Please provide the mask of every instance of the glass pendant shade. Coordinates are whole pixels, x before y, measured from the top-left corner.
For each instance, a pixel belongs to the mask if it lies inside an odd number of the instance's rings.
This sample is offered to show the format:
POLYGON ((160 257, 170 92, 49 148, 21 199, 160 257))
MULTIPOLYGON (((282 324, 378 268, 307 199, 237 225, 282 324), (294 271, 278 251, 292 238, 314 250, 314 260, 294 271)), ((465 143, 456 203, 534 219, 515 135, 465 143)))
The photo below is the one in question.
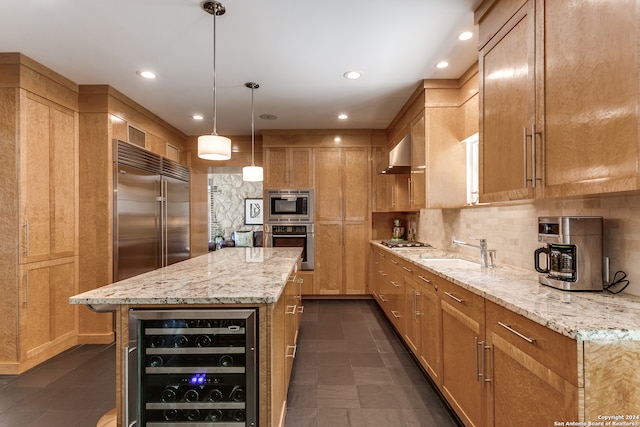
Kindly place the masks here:
POLYGON ((258 182, 263 181, 263 168, 258 166, 246 166, 242 168, 243 174, 243 181, 252 182, 258 182))
POLYGON ((231 157, 231 140, 227 137, 216 135, 203 135, 198 137, 198 157, 208 160, 229 160, 231 157))

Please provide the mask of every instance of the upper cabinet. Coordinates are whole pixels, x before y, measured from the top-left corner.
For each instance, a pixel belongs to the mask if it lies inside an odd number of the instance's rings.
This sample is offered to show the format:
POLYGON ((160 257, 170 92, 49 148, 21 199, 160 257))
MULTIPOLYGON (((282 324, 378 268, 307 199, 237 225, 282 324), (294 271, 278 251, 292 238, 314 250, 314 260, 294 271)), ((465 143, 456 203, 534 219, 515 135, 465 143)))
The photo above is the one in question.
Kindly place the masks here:
MULTIPOLYGON (((406 135, 411 134, 411 168, 410 175, 395 175, 391 178, 385 177, 374 178, 375 192, 374 212, 393 211, 415 211, 424 208, 448 208, 464 206, 467 202, 466 191, 467 163, 465 146, 461 141, 478 132, 478 68, 475 64, 462 76, 456 80, 446 80, 436 79, 423 81, 387 129, 391 147, 406 135)), ((384 161, 384 153, 380 150, 376 155, 384 161)))
POLYGON ((638 51, 638 15, 635 1, 629 0, 614 2, 568 2, 560 0, 487 0, 477 8, 476 17, 480 30, 480 101, 481 131, 480 139, 481 201, 495 201, 601 193, 638 189, 638 51))
POLYGON ((288 189, 289 188, 312 188, 314 176, 313 152, 311 148, 289 147, 270 147, 264 149, 265 176, 264 177, 264 188, 288 189))

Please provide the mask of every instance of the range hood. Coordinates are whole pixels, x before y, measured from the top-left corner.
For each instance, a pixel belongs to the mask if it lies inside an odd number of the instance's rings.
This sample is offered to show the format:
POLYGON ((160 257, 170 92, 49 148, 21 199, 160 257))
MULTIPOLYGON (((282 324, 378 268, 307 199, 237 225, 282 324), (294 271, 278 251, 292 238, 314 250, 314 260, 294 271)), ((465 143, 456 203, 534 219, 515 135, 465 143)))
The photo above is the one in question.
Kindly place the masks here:
POLYGON ((411 135, 408 134, 394 147, 389 151, 389 160, 388 165, 379 173, 388 174, 409 174, 411 171, 411 135))

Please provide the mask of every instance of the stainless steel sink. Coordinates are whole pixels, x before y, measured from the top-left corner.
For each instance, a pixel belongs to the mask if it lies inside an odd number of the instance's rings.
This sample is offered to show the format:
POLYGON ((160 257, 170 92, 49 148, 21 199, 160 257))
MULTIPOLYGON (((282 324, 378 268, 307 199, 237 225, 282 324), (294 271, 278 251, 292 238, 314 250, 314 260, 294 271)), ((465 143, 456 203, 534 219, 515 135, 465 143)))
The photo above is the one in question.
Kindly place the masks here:
POLYGON ((481 269, 481 265, 478 263, 458 258, 421 258, 421 263, 427 267, 440 268, 468 269, 481 269))

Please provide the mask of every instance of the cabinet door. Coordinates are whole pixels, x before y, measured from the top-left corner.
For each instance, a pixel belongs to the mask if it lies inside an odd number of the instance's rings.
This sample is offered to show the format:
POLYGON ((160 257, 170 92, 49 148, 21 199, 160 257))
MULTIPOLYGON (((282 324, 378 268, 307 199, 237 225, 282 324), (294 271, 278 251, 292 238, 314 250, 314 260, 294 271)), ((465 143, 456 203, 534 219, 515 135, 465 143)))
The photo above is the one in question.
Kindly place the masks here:
POLYGON ((343 148, 342 153, 343 195, 343 202, 344 210, 342 219, 348 221, 366 221, 369 217, 369 199, 370 153, 368 148, 343 148))
POLYGON ((424 115, 411 125, 411 177, 410 200, 410 210, 418 210, 426 207, 426 137, 425 118, 424 115))
POLYGON ((404 334, 404 339, 411 351, 415 354, 420 354, 421 350, 421 318, 422 314, 420 310, 422 303, 422 295, 421 286, 411 277, 405 274, 404 285, 405 283, 405 303, 404 334))
POLYGON ((316 222, 315 227, 315 285, 318 294, 339 294, 342 292, 343 268, 343 253, 342 226, 341 222, 316 222))
POLYGON ((52 262, 33 263, 25 266, 22 274, 23 286, 23 293, 21 321, 21 352, 23 357, 28 358, 33 357, 42 352, 42 347, 65 339, 76 334, 76 306, 68 304, 69 297, 77 294, 77 259, 74 257, 69 259, 63 259, 52 262))
POLYGON ((21 149, 20 158, 21 166, 20 189, 23 235, 21 249, 21 263, 73 256, 76 252, 77 176, 76 128, 74 113, 63 109, 45 100, 32 99, 33 95, 23 94, 21 99, 23 112, 21 122, 21 149))
POLYGON ((638 129, 638 23, 637 2, 633 0, 610 2, 568 2, 560 0, 538 1, 538 17, 543 13, 544 31, 544 61, 539 61, 542 90, 538 92, 543 94, 544 120, 544 193, 545 197, 631 190, 638 189, 638 129))
POLYGON ((488 425, 503 427, 518 425, 552 425, 560 420, 578 420, 578 388, 526 353, 491 331, 487 329, 487 343, 491 348, 491 367, 487 375, 491 381, 486 384, 489 392, 487 409, 488 425))
POLYGON ((372 212, 387 212, 390 210, 391 198, 391 184, 392 177, 389 175, 379 173, 383 168, 383 163, 388 160, 388 150, 385 148, 373 148, 373 160, 372 183, 373 189, 372 212))
POLYGON ((341 221, 343 218, 342 214, 343 210, 342 203, 342 158, 340 148, 317 148, 315 154, 315 167, 316 175, 315 198, 316 221, 341 221))
POLYGON ((442 384, 441 390, 448 401, 466 426, 485 426, 484 416, 485 412, 485 391, 484 383, 479 376, 482 367, 480 353, 485 349, 479 344, 484 342, 484 299, 452 284, 442 288, 443 294, 441 298, 442 332, 442 355, 443 361, 442 384))
POLYGON ((421 288, 422 290, 421 294, 417 300, 417 309, 420 314, 419 317, 420 324, 419 329, 421 347, 420 345, 419 359, 422 365, 435 383, 440 386, 442 381, 441 377, 442 365, 442 340, 441 327, 440 302, 437 281, 434 276, 424 273, 418 274, 418 278, 422 284, 421 288))
POLYGON ((525 137, 525 131, 530 133, 530 128, 535 122, 535 78, 534 74, 535 58, 534 44, 535 35, 533 9, 533 0, 529 0, 493 38, 480 51, 479 55, 481 128, 480 133, 480 201, 492 201, 533 198, 532 183, 526 180, 531 178, 531 148, 531 137, 525 137))
POLYGON ((289 175, 290 177, 290 186, 293 188, 313 188, 314 180, 314 170, 313 149, 309 148, 290 148, 290 167, 291 171, 289 175))
POLYGON ((265 148, 264 153, 264 162, 265 166, 264 177, 264 188, 277 189, 284 189, 288 188, 288 163, 287 148, 273 147, 275 148, 265 148))
POLYGON ((366 275, 367 257, 370 227, 368 222, 346 222, 343 224, 344 278, 344 293, 354 295, 365 295, 367 292, 365 279, 366 275))

